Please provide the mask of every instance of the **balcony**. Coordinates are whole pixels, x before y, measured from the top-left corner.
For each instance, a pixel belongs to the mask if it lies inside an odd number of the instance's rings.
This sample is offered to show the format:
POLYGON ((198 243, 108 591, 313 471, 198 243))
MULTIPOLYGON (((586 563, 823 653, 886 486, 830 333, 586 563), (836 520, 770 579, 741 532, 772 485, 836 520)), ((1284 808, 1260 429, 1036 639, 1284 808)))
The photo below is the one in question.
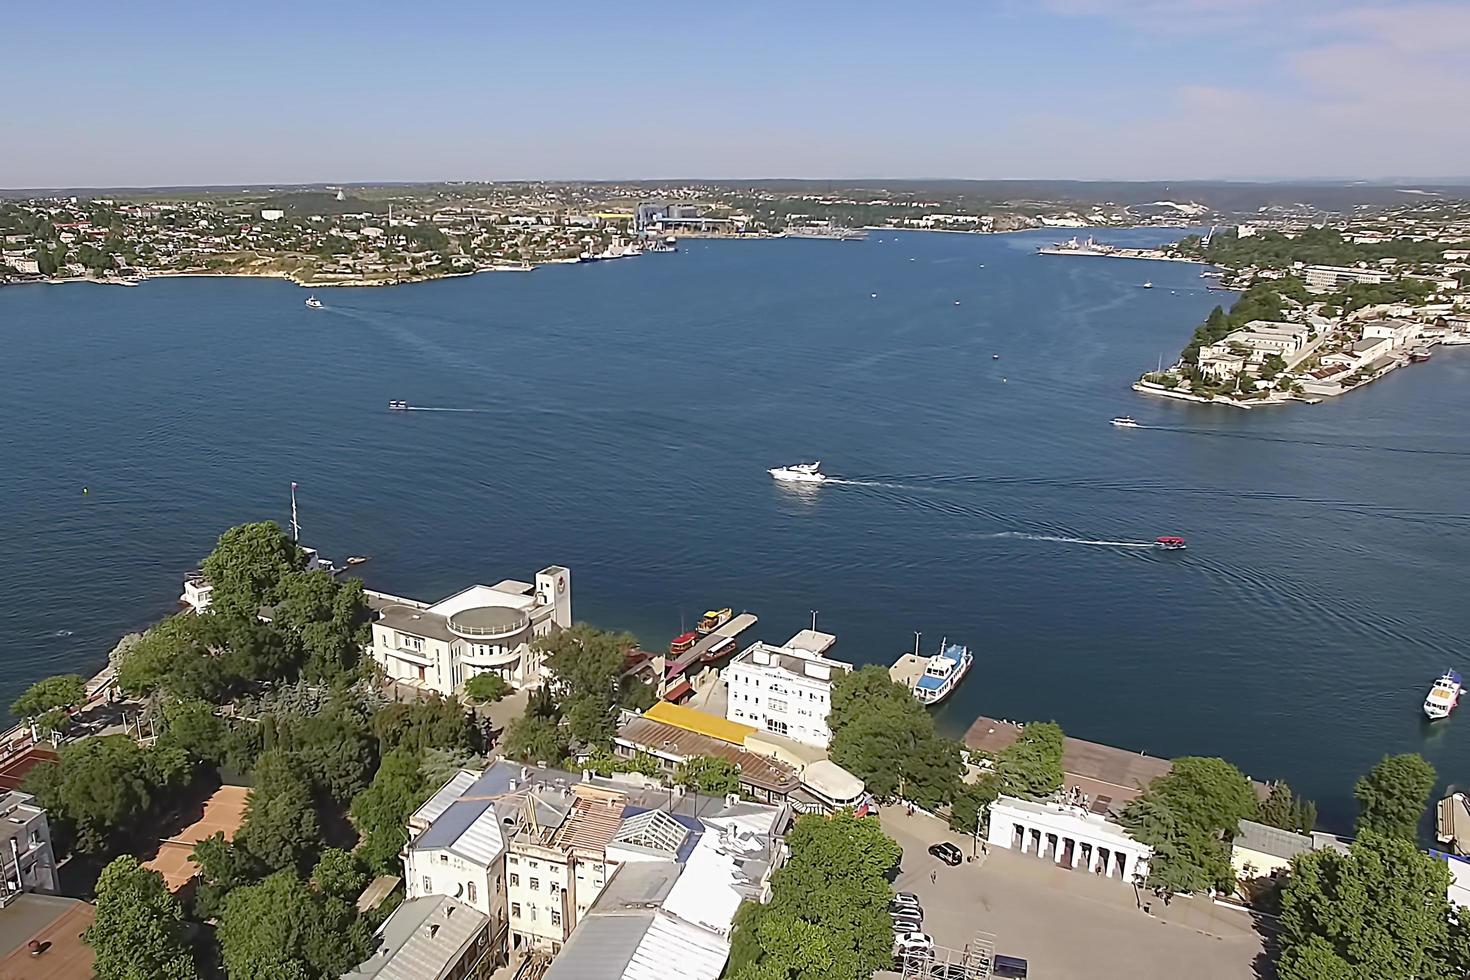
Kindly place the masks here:
POLYGON ((509 637, 530 629, 530 618, 521 611, 506 607, 487 606, 463 610, 448 617, 447 624, 449 631, 455 635, 466 640, 479 641, 509 637))

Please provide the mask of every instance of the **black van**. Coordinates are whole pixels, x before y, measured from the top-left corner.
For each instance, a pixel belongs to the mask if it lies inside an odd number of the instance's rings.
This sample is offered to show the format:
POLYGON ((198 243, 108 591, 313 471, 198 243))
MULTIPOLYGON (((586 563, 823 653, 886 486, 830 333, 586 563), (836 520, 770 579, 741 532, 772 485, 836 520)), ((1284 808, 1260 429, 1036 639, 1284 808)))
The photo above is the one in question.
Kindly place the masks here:
POLYGON ((1014 980, 1024 980, 1028 975, 1028 965, 1026 959, 998 954, 994 956, 992 968, 992 976, 998 978, 1014 978, 1014 980))

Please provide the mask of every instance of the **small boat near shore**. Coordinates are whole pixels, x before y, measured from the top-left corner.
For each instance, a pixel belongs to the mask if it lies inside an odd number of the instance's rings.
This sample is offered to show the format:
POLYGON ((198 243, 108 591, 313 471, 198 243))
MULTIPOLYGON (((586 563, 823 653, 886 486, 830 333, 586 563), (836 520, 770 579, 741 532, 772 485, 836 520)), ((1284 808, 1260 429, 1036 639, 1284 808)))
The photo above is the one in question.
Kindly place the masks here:
POLYGON ((1438 720, 1448 717, 1457 705, 1463 686, 1461 675, 1456 670, 1448 670, 1435 681, 1430 690, 1423 705, 1424 714, 1431 720, 1438 720))
POLYGON ((814 484, 820 484, 826 481, 827 477, 820 472, 820 460, 809 463, 799 463, 788 466, 768 469, 769 474, 779 482, 814 484))
POLYGON ((938 705, 950 695, 963 679, 973 663, 973 656, 966 646, 958 644, 943 644, 940 653, 929 659, 924 671, 915 681, 912 689, 915 697, 926 706, 938 705))
POLYGON ((310 295, 305 301, 306 308, 317 309, 323 308, 323 304, 312 295, 310 295))

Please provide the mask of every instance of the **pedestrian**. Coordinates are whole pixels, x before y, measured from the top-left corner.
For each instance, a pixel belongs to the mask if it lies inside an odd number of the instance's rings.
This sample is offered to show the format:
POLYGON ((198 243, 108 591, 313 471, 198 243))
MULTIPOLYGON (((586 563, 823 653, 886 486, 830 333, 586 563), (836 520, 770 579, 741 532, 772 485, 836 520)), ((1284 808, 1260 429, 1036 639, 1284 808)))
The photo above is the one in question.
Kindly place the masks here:
POLYGON ((982 856, 988 856, 988 843, 982 842, 981 846, 981 850, 982 856))
POLYGON ((931 884, 937 883, 937 869, 931 871, 931 884))

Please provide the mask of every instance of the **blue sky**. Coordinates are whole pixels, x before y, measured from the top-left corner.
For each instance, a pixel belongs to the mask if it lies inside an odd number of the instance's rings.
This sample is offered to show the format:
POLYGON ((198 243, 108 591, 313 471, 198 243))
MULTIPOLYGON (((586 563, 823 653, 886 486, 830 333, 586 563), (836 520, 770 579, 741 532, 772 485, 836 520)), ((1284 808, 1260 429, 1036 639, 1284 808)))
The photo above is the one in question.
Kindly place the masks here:
POLYGON ((463 179, 712 177, 1239 178, 1438 176, 1469 173, 1470 2, 1342 0, 1002 0, 878 2, 611 3, 389 2, 213 4, 74 0, 66 5, 14 4, 5 11, 0 187, 463 179))

